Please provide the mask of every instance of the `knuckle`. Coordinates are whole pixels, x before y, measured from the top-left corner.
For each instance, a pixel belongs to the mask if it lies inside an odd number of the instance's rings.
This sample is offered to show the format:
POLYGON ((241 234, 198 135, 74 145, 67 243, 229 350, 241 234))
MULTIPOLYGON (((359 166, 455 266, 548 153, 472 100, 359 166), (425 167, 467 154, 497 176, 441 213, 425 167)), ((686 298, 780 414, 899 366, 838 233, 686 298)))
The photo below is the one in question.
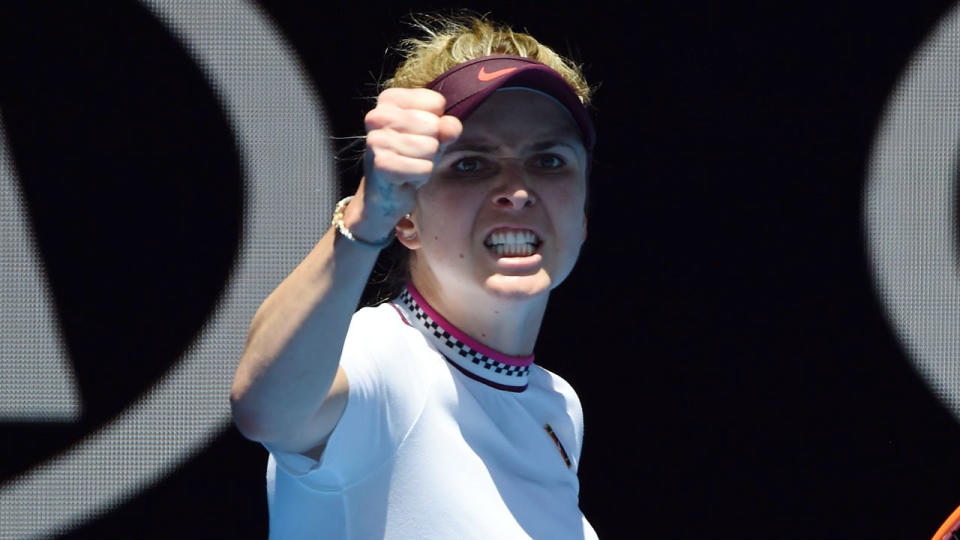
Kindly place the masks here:
POLYGON ((436 154, 439 149, 440 144, 438 139, 434 137, 425 137, 422 143, 423 154, 427 154, 431 157, 436 154))
POLYGON ((430 89, 423 89, 423 99, 425 104, 433 111, 438 111, 438 113, 442 113, 445 109, 446 101, 445 97, 440 93, 430 89))
POLYGON ((384 122, 383 115, 384 117, 383 111, 378 106, 367 113, 364 118, 364 122, 368 130, 381 126, 384 122))
POLYGON ((397 99, 398 93, 398 88, 388 88, 380 92, 377 99, 377 104, 384 103, 392 102, 397 99))
POLYGON ((440 117, 430 112, 420 110, 418 111, 411 111, 415 115, 411 118, 417 124, 417 132, 423 135, 431 137, 435 137, 438 135, 440 127, 440 117))
POLYGON ((449 137, 458 137, 462 133, 463 127, 462 123, 459 118, 452 116, 444 116, 441 120, 443 131, 444 129, 449 137))
POLYGON ((382 147, 386 145, 386 135, 383 130, 379 129, 375 129, 368 132, 366 138, 366 143, 368 147, 382 147))
POLYGON ((372 161, 373 169, 381 175, 385 175, 387 181, 392 176, 403 172, 397 156, 391 152, 381 152, 376 154, 375 154, 372 161))
POLYGON ((407 109, 404 113, 404 119, 408 122, 412 124, 422 124, 430 121, 430 113, 419 109, 407 109))
POLYGON ((424 182, 428 176, 432 174, 434 166, 432 160, 417 160, 417 170, 415 174, 423 176, 424 182))
POLYGON ((395 161, 391 153, 383 151, 384 152, 374 152, 372 161, 373 165, 376 169, 387 169, 392 166, 393 162, 395 161))

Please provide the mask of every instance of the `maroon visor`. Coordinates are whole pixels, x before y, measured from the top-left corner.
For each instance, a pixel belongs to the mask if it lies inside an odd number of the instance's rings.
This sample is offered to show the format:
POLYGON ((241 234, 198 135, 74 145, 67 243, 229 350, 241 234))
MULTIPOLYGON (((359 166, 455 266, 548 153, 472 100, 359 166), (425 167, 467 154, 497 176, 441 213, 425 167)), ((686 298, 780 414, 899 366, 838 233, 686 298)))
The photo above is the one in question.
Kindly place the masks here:
POLYGON ((565 81, 561 75, 546 65, 531 59, 517 56, 496 55, 477 58, 454 67, 434 79, 427 87, 440 93, 446 98, 447 106, 445 113, 463 120, 497 89, 509 87, 520 87, 539 91, 555 99, 569 111, 581 131, 585 148, 591 154, 596 140, 595 129, 589 114, 574 89, 565 81))

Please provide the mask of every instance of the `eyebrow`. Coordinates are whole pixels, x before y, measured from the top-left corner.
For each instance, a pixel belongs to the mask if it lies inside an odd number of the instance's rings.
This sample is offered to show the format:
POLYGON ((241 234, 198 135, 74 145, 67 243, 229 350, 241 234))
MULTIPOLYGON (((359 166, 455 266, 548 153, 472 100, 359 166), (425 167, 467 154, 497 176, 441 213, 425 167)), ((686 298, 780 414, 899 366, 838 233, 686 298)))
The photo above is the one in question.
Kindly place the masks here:
MULTIPOLYGON (((453 151, 470 151, 482 153, 492 153, 496 151, 499 146, 477 141, 470 141, 454 142, 447 150, 448 152, 453 151)), ((531 144, 529 150, 536 152, 541 151, 557 146, 565 146, 575 150, 574 143, 564 139, 550 139, 531 144)))
POLYGON ((483 153, 491 153, 498 148, 494 145, 471 141, 456 141, 447 148, 447 152, 454 151, 471 151, 483 153))
POLYGON ((555 146, 565 146, 570 148, 575 149, 574 145, 569 141, 562 139, 551 139, 540 142, 531 145, 530 149, 533 151, 540 151, 548 149, 555 146))

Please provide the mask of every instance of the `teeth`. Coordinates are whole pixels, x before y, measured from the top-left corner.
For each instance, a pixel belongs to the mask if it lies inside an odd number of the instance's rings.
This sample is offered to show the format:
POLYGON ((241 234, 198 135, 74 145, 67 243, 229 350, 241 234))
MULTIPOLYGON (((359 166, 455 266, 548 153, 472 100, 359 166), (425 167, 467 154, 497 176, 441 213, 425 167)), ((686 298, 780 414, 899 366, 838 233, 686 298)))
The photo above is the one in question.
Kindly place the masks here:
POLYGON ((493 247, 498 256, 528 256, 534 253, 535 248, 530 244, 498 244, 493 247))
POLYGON ((508 231, 506 232, 499 232, 491 234, 485 244, 493 249, 498 256, 528 256, 534 253, 540 241, 532 231, 508 231))

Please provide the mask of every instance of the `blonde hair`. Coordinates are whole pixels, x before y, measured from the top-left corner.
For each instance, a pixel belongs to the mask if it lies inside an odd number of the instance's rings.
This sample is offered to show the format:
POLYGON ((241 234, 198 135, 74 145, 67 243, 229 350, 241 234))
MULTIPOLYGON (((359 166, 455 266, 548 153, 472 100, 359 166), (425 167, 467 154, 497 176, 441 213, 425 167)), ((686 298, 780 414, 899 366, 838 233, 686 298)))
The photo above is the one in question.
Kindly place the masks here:
POLYGON ((507 26, 489 21, 486 17, 472 15, 449 17, 438 15, 427 15, 413 20, 413 25, 425 34, 424 38, 407 38, 400 42, 399 51, 404 59, 392 77, 383 82, 382 88, 415 88, 424 87, 438 76, 457 65, 476 58, 498 54, 514 55, 534 59, 557 71, 576 92, 585 105, 589 104, 593 90, 587 83, 580 66, 563 57, 528 34, 515 31, 507 26))
MULTIPOLYGON (((470 15, 449 16, 435 15, 422 15, 412 20, 412 25, 424 34, 422 38, 408 38, 400 42, 398 50, 403 59, 392 77, 382 82, 380 88, 422 88, 452 67, 476 58, 497 54, 506 54, 534 59, 557 71, 577 93, 584 105, 588 105, 594 89, 587 84, 580 66, 561 56, 528 34, 516 32, 507 26, 494 23, 482 16, 470 15)), ((394 298, 410 279, 410 261, 413 254, 399 242, 395 242, 383 250, 369 282, 364 305, 373 305, 394 298)))

